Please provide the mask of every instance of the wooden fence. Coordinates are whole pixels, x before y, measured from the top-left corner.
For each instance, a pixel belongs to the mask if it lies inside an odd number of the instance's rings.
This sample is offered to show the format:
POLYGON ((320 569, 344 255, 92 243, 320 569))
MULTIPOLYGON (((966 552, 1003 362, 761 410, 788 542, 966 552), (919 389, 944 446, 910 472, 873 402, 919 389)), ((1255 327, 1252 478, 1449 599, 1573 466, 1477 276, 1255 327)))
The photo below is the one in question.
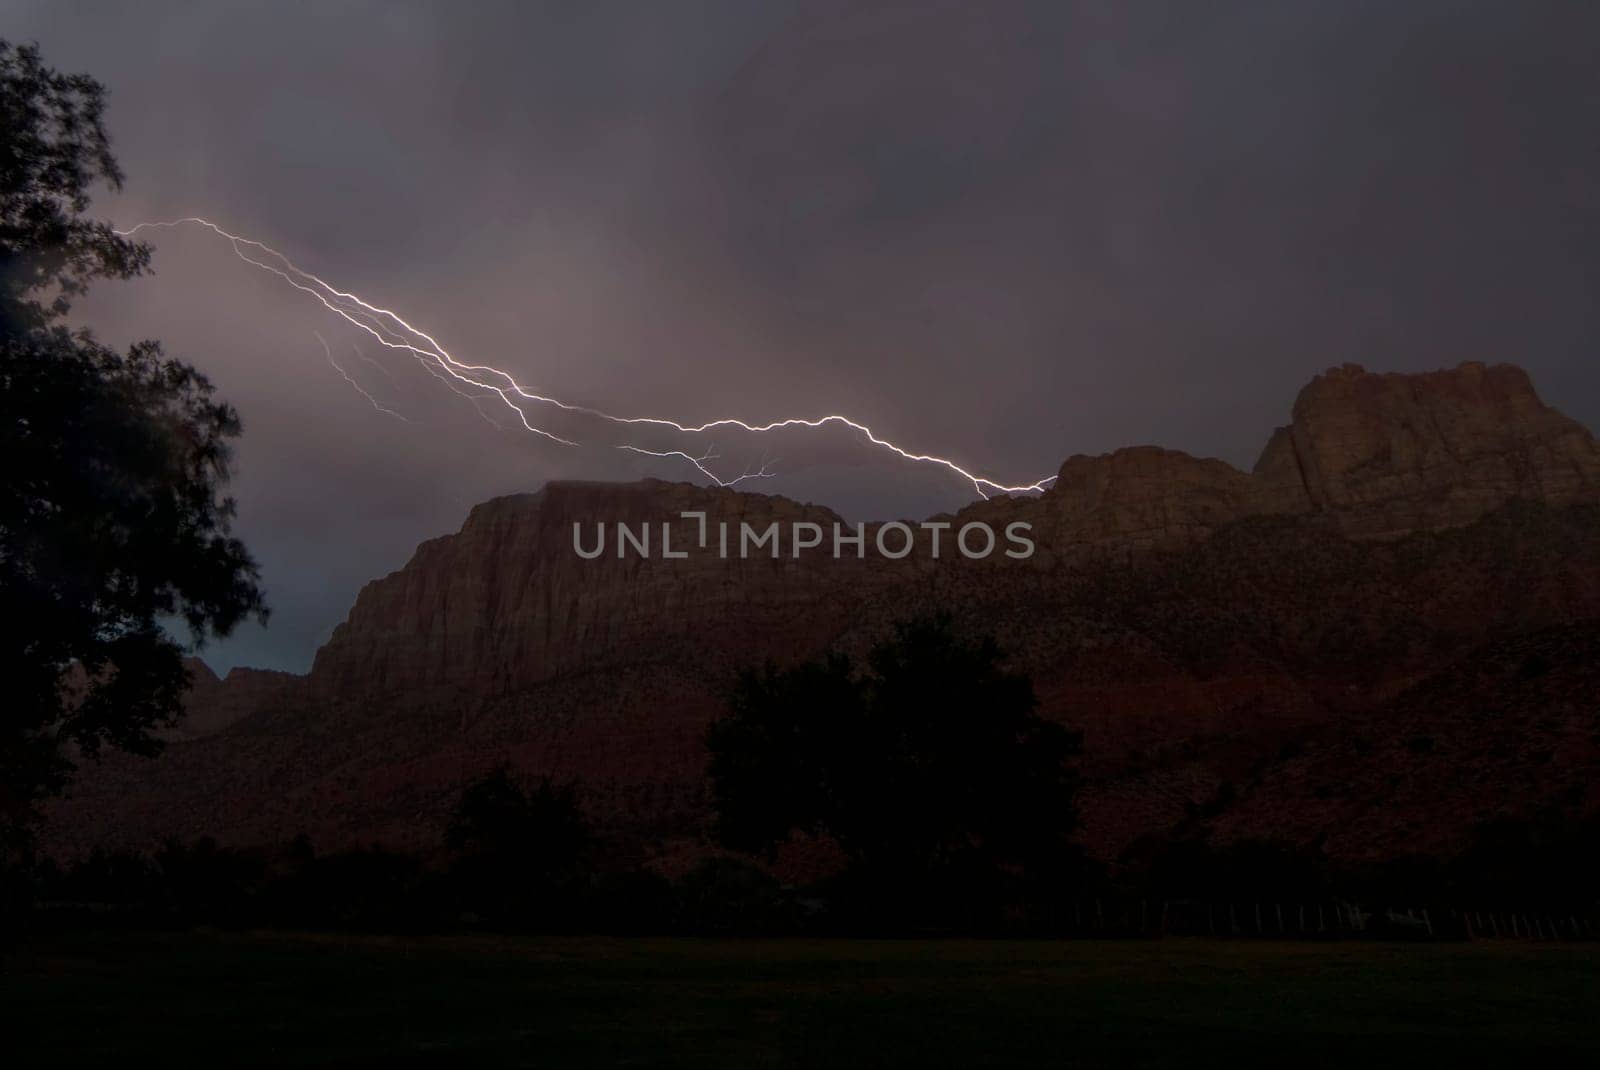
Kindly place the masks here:
POLYGON ((1071 935, 1117 937, 1197 936, 1214 938, 1456 940, 1583 941, 1600 939, 1600 921, 1592 913, 1555 909, 1474 909, 1435 906, 1367 906, 1340 899, 1305 901, 1218 901, 1183 899, 1098 899, 1074 901, 1057 917, 1057 928, 1071 935))

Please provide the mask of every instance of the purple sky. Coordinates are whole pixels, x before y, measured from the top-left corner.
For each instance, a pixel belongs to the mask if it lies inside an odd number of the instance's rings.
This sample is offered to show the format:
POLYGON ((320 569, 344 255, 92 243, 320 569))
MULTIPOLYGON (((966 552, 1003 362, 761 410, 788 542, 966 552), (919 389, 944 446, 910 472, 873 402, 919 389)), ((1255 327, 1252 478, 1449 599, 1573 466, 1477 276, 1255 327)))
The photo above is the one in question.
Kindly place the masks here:
MULTIPOLYGON (((533 389, 621 413, 758 420, 844 411, 903 443, 1018 482, 1052 473, 1066 455, 1152 441, 1249 466, 1307 378, 1337 362, 1415 371, 1476 359, 1524 364, 1548 401, 1593 427, 1600 423, 1597 301, 1600 205, 1600 5, 1588 3, 849 3, 130 5, 12 1, 0 34, 40 44, 53 66, 92 73, 112 89, 110 123, 128 188, 95 208, 122 224, 196 214, 270 243, 333 282, 401 310, 462 358, 505 366, 533 389)), ((154 278, 100 288, 80 313, 108 341, 155 337, 208 373, 245 417, 236 480, 241 532, 261 560, 275 619, 207 650, 208 661, 302 669, 365 581, 400 566, 420 539, 456 529, 471 503, 559 478, 689 478, 692 468, 619 453, 611 429, 577 450, 489 426, 467 403, 392 357, 386 374, 346 354, 359 336, 205 234, 158 235, 154 278), (313 330, 328 338, 348 369, 410 423, 379 413, 328 366, 313 330)), ((822 432, 712 440, 733 470, 774 454, 780 475, 759 488, 827 503, 857 518, 920 515, 963 503, 968 487, 822 432)))

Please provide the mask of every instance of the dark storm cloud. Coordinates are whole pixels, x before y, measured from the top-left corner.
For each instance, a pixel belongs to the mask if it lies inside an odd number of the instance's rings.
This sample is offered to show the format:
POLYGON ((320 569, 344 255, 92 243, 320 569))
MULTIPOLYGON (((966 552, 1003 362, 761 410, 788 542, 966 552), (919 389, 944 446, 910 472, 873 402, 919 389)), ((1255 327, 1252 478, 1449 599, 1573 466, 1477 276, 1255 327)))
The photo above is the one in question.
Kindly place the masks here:
MULTIPOLYGON (((456 352, 500 363, 549 393, 618 410, 700 418, 849 411, 901 439, 1019 480, 1049 474, 1066 454, 1150 440, 1248 465, 1306 378, 1346 359, 1402 371, 1505 358, 1528 366, 1547 399, 1593 426, 1600 422, 1594 305, 1600 80, 1592 60, 1600 7, 1574 3, 849 4, 87 5, 10 5, 3 34, 39 42, 54 65, 93 72, 112 88, 111 121, 130 187, 103 207, 121 221, 204 213, 279 246, 327 276, 411 313, 456 352)), ((155 279, 103 289, 83 312, 107 338, 156 337, 209 372, 247 420, 237 480, 242 530, 262 559, 277 615, 271 629, 238 637, 217 658, 302 667, 363 581, 401 564, 418 539, 454 528, 472 501, 557 478, 686 474, 604 448, 571 451, 486 425, 470 407, 404 367, 371 382, 412 424, 376 413, 325 365, 313 327, 343 351, 356 339, 198 234, 162 237, 155 279)), ((767 488, 869 515, 915 514, 960 503, 964 489, 932 473, 907 473, 836 438, 773 441, 784 475, 767 488)), ((716 444, 736 468, 769 444, 731 439, 716 444)))

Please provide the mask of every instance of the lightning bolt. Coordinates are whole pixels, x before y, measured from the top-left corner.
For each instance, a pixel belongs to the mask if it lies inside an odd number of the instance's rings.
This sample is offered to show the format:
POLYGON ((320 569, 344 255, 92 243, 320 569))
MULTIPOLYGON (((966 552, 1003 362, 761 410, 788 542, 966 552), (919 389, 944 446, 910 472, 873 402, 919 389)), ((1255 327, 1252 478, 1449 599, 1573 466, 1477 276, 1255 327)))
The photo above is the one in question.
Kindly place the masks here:
POLYGON ((411 422, 407 417, 383 405, 355 379, 334 359, 329 344, 317 331, 312 332, 324 349, 327 361, 342 378, 373 406, 375 410, 394 417, 404 422, 411 422))
POLYGON ((773 478, 774 473, 769 468, 775 462, 764 460, 758 469, 752 471, 748 466, 740 475, 728 480, 721 479, 705 467, 705 462, 715 459, 719 456, 708 448, 707 452, 698 458, 678 450, 656 451, 628 444, 620 444, 616 448, 635 453, 660 458, 675 458, 684 460, 709 478, 724 487, 731 487, 747 479, 773 478))
POLYGON ((352 348, 358 359, 371 366, 385 376, 389 381, 391 385, 399 389, 399 385, 390 371, 387 367, 369 356, 352 342, 352 348))
MULTIPOLYGON (((532 392, 520 384, 512 374, 496 367, 457 360, 432 336, 394 312, 341 289, 294 264, 287 256, 256 240, 231 233, 211 221, 193 216, 167 221, 141 223, 116 233, 130 238, 146 230, 199 226, 228 241, 235 255, 248 264, 276 276, 388 349, 407 353, 457 393, 474 402, 496 398, 513 413, 525 430, 567 447, 579 445, 529 420, 529 406, 544 406, 621 426, 649 427, 696 436, 724 428, 760 435, 793 428, 817 429, 832 426, 848 429, 871 445, 910 462, 943 468, 970 483, 977 495, 1042 493, 1055 479, 1054 475, 1025 484, 1007 484, 971 471, 947 457, 913 451, 878 435, 870 426, 840 414, 756 422, 727 417, 696 424, 649 416, 622 416, 532 392)), ((731 479, 722 479, 705 465, 716 456, 709 451, 698 457, 681 450, 656 451, 625 443, 615 448, 647 456, 684 461, 724 488, 748 479, 771 477, 768 461, 731 479)), ((387 411, 334 362, 329 351, 328 361, 380 411, 387 411)), ((480 407, 483 418, 499 427, 480 407)))

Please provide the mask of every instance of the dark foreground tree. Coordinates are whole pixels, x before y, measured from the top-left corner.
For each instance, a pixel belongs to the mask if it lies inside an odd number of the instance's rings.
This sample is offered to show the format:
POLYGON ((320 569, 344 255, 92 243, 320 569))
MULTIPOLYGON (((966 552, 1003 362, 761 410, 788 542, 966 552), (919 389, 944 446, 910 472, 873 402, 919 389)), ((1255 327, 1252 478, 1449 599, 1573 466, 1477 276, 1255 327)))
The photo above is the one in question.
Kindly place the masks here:
POLYGON ((544 780, 528 789, 518 782, 507 766, 501 766, 465 788, 446 830, 446 844, 455 855, 451 869, 463 906, 493 922, 534 927, 559 927, 567 922, 572 891, 589 841, 574 789, 544 780))
POLYGON ((1007 670, 992 638, 962 636, 943 618, 908 623, 870 653, 865 672, 859 673, 840 655, 782 670, 772 667, 740 677, 729 714, 710 729, 711 773, 721 841, 730 848, 766 852, 796 832, 825 835, 835 841, 849 859, 857 879, 900 892, 1008 874, 1042 878, 1058 872, 1073 855, 1066 841, 1073 825, 1074 776, 1067 761, 1079 748, 1078 734, 1037 717, 1031 681, 1007 670))
POLYGON ((103 744, 149 754, 158 748, 151 730, 176 717, 187 678, 181 659, 186 647, 168 631, 175 623, 193 646, 265 611, 254 563, 228 530, 234 503, 221 492, 228 476, 229 442, 240 430, 235 412, 213 399, 210 383, 187 364, 165 358, 152 341, 118 353, 63 323, 71 302, 94 278, 128 278, 146 270, 150 250, 85 217, 95 184, 121 185, 103 124, 104 88, 86 76, 65 76, 44 66, 36 50, 0 42, 0 457, 0 676, 8 690, 0 720, 0 837, 18 836, 39 797, 62 786, 77 754, 93 756, 103 744))
POLYGON ((545 871, 562 871, 576 864, 586 844, 586 833, 573 786, 557 786, 547 779, 526 790, 504 764, 466 787, 446 829, 446 844, 456 852, 515 856, 528 859, 545 871))

